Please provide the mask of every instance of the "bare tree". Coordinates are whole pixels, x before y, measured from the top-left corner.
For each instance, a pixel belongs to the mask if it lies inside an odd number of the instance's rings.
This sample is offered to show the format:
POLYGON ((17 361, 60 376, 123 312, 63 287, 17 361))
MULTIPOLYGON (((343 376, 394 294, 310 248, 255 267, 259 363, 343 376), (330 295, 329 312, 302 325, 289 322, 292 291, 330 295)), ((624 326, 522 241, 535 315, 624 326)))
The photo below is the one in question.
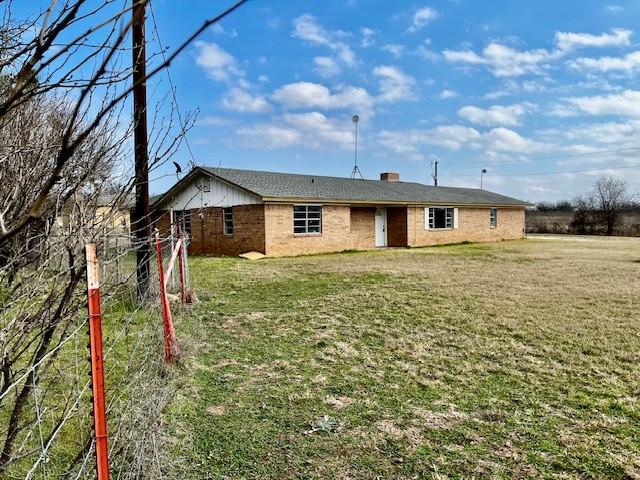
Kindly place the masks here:
POLYGON ((629 194, 627 184, 622 180, 609 176, 601 177, 596 183, 592 195, 594 199, 595 206, 599 212, 606 227, 606 235, 613 235, 616 227, 620 220, 623 209, 631 203, 631 197, 629 194))
MULTIPOLYGON (((149 0, 51 0, 49 6, 16 19, 12 0, 0 1, 0 175, 0 476, 31 477, 35 467, 22 468, 25 463, 44 466, 49 446, 71 419, 79 415, 76 403, 86 395, 86 386, 68 390, 66 375, 71 357, 65 348, 75 341, 86 316, 80 311, 87 300, 83 292, 84 264, 82 248, 86 242, 99 240, 111 223, 108 215, 96 216, 91 206, 108 188, 114 209, 122 206, 133 185, 130 138, 134 126, 126 107, 133 88, 141 82, 152 82, 200 33, 247 1, 240 0, 223 12, 203 22, 171 52, 157 49, 149 55, 148 75, 135 85, 131 82, 131 52, 128 45, 132 22, 132 4, 145 5, 149 0)), ((172 94, 150 98, 150 171, 165 163, 177 149, 192 120, 191 115, 176 123, 172 94)), ((91 438, 84 435, 76 446, 78 455, 69 457, 69 468, 91 449, 91 438)), ((56 478, 65 471, 53 471, 56 478)))

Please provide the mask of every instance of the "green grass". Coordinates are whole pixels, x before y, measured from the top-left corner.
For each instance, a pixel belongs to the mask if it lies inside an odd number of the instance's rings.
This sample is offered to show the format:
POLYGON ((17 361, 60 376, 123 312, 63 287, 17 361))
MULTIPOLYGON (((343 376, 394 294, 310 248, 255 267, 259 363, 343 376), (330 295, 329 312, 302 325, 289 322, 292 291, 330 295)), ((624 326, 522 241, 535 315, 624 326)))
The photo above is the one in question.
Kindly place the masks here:
POLYGON ((640 302, 639 241, 621 239, 613 241, 522 241, 341 254, 255 261, 209 258, 190 258, 191 279, 201 303, 177 315, 177 333, 184 352, 174 398, 165 413, 169 454, 173 461, 169 475, 175 478, 339 478, 635 478, 640 476, 640 302))

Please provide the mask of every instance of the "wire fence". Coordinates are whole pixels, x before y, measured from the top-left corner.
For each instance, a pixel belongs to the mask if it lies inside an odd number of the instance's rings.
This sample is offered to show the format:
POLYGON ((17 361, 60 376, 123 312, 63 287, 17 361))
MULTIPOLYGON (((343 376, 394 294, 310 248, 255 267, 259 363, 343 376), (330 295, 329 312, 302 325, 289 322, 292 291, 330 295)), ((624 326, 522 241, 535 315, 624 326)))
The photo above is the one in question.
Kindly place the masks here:
MULTIPOLYGON (((62 248, 69 243, 67 238, 45 232, 42 238, 30 238, 29 265, 13 275, 6 265, 0 270, 0 444, 0 478, 69 479, 94 478, 95 473, 95 438, 93 431, 90 365, 88 343, 87 284, 85 280, 85 259, 77 248, 62 248)), ((161 454, 163 446, 161 413, 169 398, 167 383, 168 368, 165 362, 159 271, 155 250, 149 260, 149 292, 142 301, 138 296, 136 274, 136 239, 124 233, 109 233, 94 237, 101 277, 103 350, 111 479, 160 478, 162 474, 161 454)), ((171 256, 178 239, 174 236, 158 239, 165 266, 171 256)), ((166 282, 167 291, 177 300, 180 290, 179 269, 173 268, 166 282)))

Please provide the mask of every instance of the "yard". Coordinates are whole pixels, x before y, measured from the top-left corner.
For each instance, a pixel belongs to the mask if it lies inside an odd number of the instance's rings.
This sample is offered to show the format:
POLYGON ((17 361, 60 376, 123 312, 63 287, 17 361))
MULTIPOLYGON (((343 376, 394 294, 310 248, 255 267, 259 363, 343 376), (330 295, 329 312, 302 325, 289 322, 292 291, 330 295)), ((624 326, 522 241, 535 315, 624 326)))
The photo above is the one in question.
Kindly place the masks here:
POLYGON ((185 355, 178 369, 174 398, 165 414, 174 478, 314 478, 331 479, 410 478, 532 478, 640 478, 640 241, 633 239, 533 240, 248 261, 228 258, 191 258, 191 274, 200 302, 187 314, 176 314, 178 337, 185 355))

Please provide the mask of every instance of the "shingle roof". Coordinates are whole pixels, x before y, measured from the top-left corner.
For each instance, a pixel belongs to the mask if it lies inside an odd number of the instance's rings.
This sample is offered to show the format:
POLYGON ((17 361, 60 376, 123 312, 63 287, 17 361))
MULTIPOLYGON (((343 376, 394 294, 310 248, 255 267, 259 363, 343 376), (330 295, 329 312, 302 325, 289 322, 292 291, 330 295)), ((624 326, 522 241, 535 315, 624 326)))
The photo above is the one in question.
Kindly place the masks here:
POLYGON ((294 174, 223 168, 202 167, 205 171, 224 180, 256 194, 264 199, 296 199, 312 201, 334 201, 382 203, 386 202, 415 204, 486 205, 513 206, 526 206, 530 204, 520 200, 484 190, 467 188, 432 186, 411 182, 393 182, 377 180, 366 180, 324 176, 294 174))

